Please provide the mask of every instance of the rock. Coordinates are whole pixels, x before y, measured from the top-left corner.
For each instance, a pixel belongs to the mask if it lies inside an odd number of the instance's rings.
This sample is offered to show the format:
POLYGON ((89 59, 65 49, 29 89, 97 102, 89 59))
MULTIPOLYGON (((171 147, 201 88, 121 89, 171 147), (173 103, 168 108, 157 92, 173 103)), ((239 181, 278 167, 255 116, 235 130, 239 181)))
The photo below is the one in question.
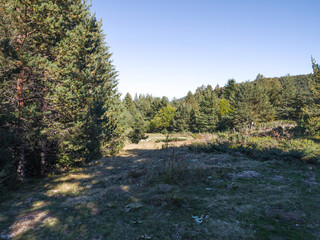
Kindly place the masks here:
POLYGON ((172 190, 172 186, 168 184, 162 184, 158 186, 160 187, 159 188, 161 192, 168 192, 172 190))
POLYGON ((234 155, 237 156, 241 157, 245 155, 240 152, 234 152, 234 155))
POLYGON ((271 180, 278 182, 286 180, 287 179, 280 175, 276 175, 272 177, 271 180))
POLYGON ((35 200, 33 197, 31 197, 29 198, 24 201, 24 204, 29 204, 35 200))
POLYGON ((250 170, 246 171, 245 171, 235 174, 234 173, 234 177, 239 178, 256 178, 260 177, 260 174, 258 172, 250 170))
POLYGON ((303 222, 303 220, 305 216, 305 214, 301 212, 297 211, 293 211, 285 212, 284 210, 276 208, 269 208, 265 210, 265 212, 268 217, 279 218, 286 220, 301 222, 303 222))
POLYGON ((96 235, 91 239, 94 240, 102 240, 103 239, 102 235, 96 234, 98 235, 96 235))
POLYGON ((139 238, 142 239, 152 239, 152 236, 146 235, 148 234, 144 234, 139 238))
POLYGON ((138 209, 143 207, 144 206, 140 203, 132 203, 125 206, 125 211, 128 212, 132 210, 133 209, 138 209))
POLYGON ((14 237, 10 235, 2 234, 4 235, 0 235, 0 239, 3 240, 8 240, 14 237))
POLYGON ((307 180, 302 180, 304 184, 308 185, 309 186, 315 186, 319 184, 319 183, 312 179, 311 180, 309 179, 305 179, 307 180))

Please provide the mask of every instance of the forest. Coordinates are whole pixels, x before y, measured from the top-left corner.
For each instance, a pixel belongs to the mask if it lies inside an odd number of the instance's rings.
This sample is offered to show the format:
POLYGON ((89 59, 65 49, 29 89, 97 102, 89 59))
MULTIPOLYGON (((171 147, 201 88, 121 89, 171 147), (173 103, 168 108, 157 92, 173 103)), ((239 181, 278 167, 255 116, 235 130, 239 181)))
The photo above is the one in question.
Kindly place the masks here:
MULTIPOLYGON (((214 170, 215 175, 204 170, 193 172, 180 161, 183 155, 190 155, 193 162, 198 162, 203 154, 215 154, 219 156, 230 156, 250 159, 259 163, 274 166, 272 161, 284 162, 278 165, 286 171, 291 167, 301 170, 305 168, 318 169, 320 158, 320 65, 311 57, 310 65, 314 71, 309 74, 266 77, 260 73, 253 81, 239 82, 230 78, 225 86, 203 85, 189 91, 182 99, 171 99, 144 94, 133 96, 129 93, 121 95, 118 89, 118 73, 112 61, 112 54, 105 40, 101 21, 97 20, 86 1, 76 0, 36 1, 24 0, 12 1, 0 0, 0 202, 6 203, 0 209, 16 206, 25 206, 30 198, 24 200, 25 205, 13 204, 10 199, 21 199, 14 194, 29 190, 41 183, 41 187, 55 186, 50 179, 67 173, 76 174, 78 170, 93 165, 98 180, 86 185, 90 188, 97 183, 97 189, 107 189, 101 179, 109 177, 106 171, 116 171, 123 162, 144 154, 161 162, 161 148, 167 154, 168 164, 157 166, 151 175, 147 166, 140 170, 125 168, 125 177, 117 178, 119 187, 111 189, 119 199, 119 203, 127 204, 125 210, 121 210, 121 218, 125 219, 122 212, 130 214, 148 204, 155 204, 155 208, 179 215, 174 209, 185 207, 197 216, 191 216, 199 227, 207 218, 199 212, 202 205, 195 198, 189 201, 192 194, 180 193, 184 187, 208 183, 212 176, 217 176, 216 189, 233 189, 231 183, 229 170, 214 170), (154 199, 157 194, 150 193, 152 198, 145 199, 143 205, 127 196, 126 177, 131 185, 141 180, 146 188, 161 181, 160 194, 165 194, 162 200, 154 199), (157 148, 152 150, 138 150, 150 140, 157 148), (123 151, 134 151, 130 148, 138 148, 136 155, 124 155, 123 151), (179 141, 187 143, 180 148, 173 145, 179 141), (172 189, 180 189, 174 194, 168 195, 172 189), (155 140, 153 136, 162 136, 155 140)), ((115 225, 108 225, 107 230, 97 229, 93 222, 63 231, 71 233, 68 238, 60 232, 50 232, 51 224, 46 225, 46 230, 34 238, 31 231, 9 235, 2 226, 13 226, 14 214, 8 212, 6 217, 0 213, 0 239, 41 239, 45 236, 53 236, 50 239, 76 239, 78 229, 83 239, 118 239, 126 227, 120 224, 117 232, 111 232, 115 225), (90 231, 90 224, 102 237, 88 238, 96 235, 90 231)), ((313 202, 307 205, 309 220, 296 219, 289 214, 282 218, 293 220, 305 226, 304 231, 282 225, 288 232, 276 231, 273 236, 294 236, 298 231, 302 240, 304 235, 316 239, 318 218, 311 213, 317 203, 313 202)), ((257 232, 247 232, 248 226, 242 226, 245 231, 232 236, 217 235, 218 240, 238 236, 248 239, 268 239, 267 228, 260 229, 253 218, 248 220, 239 213, 239 221, 252 223, 257 232)), ((81 187, 70 194, 63 191, 56 200, 51 200, 55 193, 45 189, 42 201, 69 201, 86 188, 81 187)), ((167 237, 167 233, 156 230, 155 223, 150 223, 157 239, 198 239, 188 230, 182 238, 167 237)), ((140 239, 151 239, 151 234, 142 232, 149 227, 147 223, 139 229, 140 239)), ((57 218, 61 223, 67 219, 58 206, 53 203, 52 208, 60 214, 57 218)), ((115 210, 109 220, 119 215, 113 202, 100 208, 115 210)), ((144 224, 140 213, 129 218, 137 225, 144 224)), ((203 228, 197 236, 207 240, 210 235, 203 228)), ((126 239, 137 239, 134 231, 130 232, 126 239)), ((80 219, 84 220, 89 212, 81 212, 80 219)), ((242 168, 237 161, 231 160, 230 164, 242 168)), ((278 212, 270 217, 282 216, 283 212, 278 212)), ((312 192, 314 199, 319 196, 316 190, 312 192)), ((195 193, 200 189, 198 185, 191 191, 195 193)), ((153 213, 150 207, 144 215, 153 213)), ((316 179, 311 187, 318 186, 316 179)), ((85 205, 92 210, 94 205, 85 205)), ((206 187, 207 193, 212 187, 206 187)), ((72 213, 78 210, 75 206, 72 213)))
MULTIPOLYGON (((267 78, 260 74, 251 82, 238 83, 233 79, 228 80, 228 82, 223 88, 218 85, 214 88, 210 85, 197 88, 194 94, 190 91, 181 99, 170 101, 165 97, 159 98, 148 95, 137 95, 133 98, 128 92, 124 97, 123 104, 128 118, 126 124, 133 129, 139 127, 139 131, 145 131, 150 133, 159 132, 177 132, 210 133, 220 131, 228 131, 234 129, 238 131, 244 128, 251 128, 251 125, 275 121, 285 121, 297 123, 301 126, 301 133, 314 134, 318 130, 316 125, 312 126, 311 121, 316 122, 317 111, 315 107, 316 103, 316 99, 313 94, 312 85, 316 80, 312 74, 306 75, 290 76, 267 78), (305 126, 302 121, 306 123, 305 126)), ((313 65, 316 74, 318 65, 313 61, 313 65)))

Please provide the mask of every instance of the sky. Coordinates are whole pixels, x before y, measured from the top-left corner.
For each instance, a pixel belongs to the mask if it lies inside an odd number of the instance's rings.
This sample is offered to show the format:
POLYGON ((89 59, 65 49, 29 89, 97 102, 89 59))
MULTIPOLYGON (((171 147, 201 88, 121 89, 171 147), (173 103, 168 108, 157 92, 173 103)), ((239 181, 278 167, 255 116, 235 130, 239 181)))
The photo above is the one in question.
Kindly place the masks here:
POLYGON ((184 97, 188 91, 194 92, 196 88, 202 85, 224 86, 228 80, 233 78, 238 82, 253 80, 260 73, 267 77, 277 77, 287 75, 307 74, 312 72, 311 55, 320 63, 320 13, 320 0, 157 0, 92 0, 92 10, 96 15, 97 19, 102 19, 103 30, 106 35, 106 41, 113 55, 112 60, 119 74, 119 82, 118 89, 124 95, 128 92, 133 96, 137 94, 151 94, 158 97, 166 96, 170 99, 184 97))

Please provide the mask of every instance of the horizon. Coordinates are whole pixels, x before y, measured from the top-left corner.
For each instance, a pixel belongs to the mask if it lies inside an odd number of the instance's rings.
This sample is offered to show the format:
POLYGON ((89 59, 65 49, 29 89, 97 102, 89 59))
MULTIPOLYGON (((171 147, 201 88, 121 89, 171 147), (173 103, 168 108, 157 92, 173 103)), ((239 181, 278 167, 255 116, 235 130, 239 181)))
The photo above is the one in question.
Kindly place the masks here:
POLYGON ((111 1, 93 0, 91 9, 102 22, 107 44, 113 54, 112 59, 119 76, 118 90, 123 96, 128 92, 132 95, 148 94, 158 97, 167 96, 170 100, 184 97, 188 91, 194 92, 196 88, 202 85, 209 85, 223 87, 229 79, 234 79, 238 82, 253 81, 259 73, 267 77, 279 77, 287 75, 303 75, 312 73, 311 55, 319 62, 320 54, 320 32, 315 30, 320 19, 317 10, 320 6, 320 2, 314 0, 304 1, 259 1, 245 0, 240 3, 234 0, 220 2, 204 0, 198 2, 178 0, 174 1, 150 2, 143 0, 132 2, 127 0, 111 1))

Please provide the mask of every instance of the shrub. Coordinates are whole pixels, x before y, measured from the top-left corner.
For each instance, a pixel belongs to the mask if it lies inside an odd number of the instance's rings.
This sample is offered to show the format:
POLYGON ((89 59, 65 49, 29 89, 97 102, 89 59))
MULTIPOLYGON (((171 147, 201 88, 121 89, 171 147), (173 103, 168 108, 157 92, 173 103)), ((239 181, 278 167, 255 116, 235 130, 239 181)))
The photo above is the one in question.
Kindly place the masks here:
POLYGON ((133 129, 130 133, 129 131, 128 137, 131 142, 137 144, 141 141, 139 140, 144 140, 148 138, 148 136, 141 130, 143 129, 136 128, 138 129, 133 129))
POLYGON ((307 139, 292 139, 278 138, 276 139, 269 136, 263 137, 255 137, 243 135, 238 133, 234 134, 224 133, 219 133, 217 139, 208 144, 198 143, 191 145, 188 149, 201 152, 226 152, 231 153, 240 152, 249 157, 260 160, 270 160, 274 159, 290 161, 297 160, 314 164, 319 163, 320 157, 320 144, 314 141, 307 139))

